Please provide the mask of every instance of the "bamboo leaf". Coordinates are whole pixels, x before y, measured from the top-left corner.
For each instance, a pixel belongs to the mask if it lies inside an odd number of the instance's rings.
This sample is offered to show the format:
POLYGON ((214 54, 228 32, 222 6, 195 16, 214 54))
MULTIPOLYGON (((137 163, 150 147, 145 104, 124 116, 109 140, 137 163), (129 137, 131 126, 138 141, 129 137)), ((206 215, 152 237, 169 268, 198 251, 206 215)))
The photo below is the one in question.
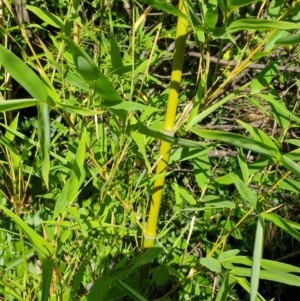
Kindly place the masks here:
POLYGON ((291 22, 281 21, 272 20, 258 19, 240 19, 235 21, 234 21, 227 27, 226 32, 230 33, 238 31, 253 30, 263 31, 275 29, 282 30, 289 30, 300 29, 300 24, 291 22))
POLYGON ((297 34, 290 34, 277 40, 275 43, 276 46, 280 46, 293 45, 299 45, 300 41, 300 33, 295 33, 297 34))
POLYGON ((211 167, 208 155, 208 150, 206 150, 202 152, 199 152, 199 155, 193 159, 194 175, 196 179, 197 185, 201 188, 202 192, 205 190, 210 180, 211 176, 211 167))
POLYGON ((298 164, 286 156, 284 154, 282 157, 282 165, 285 167, 295 175, 299 178, 300 176, 300 168, 299 164, 298 164))
POLYGON ((49 104, 40 102, 37 106, 38 110, 38 131, 40 148, 41 160, 41 167, 42 177, 47 188, 48 190, 49 186, 49 182, 50 162, 50 127, 49 114, 48 105, 49 104))
POLYGON ((200 258, 200 264, 204 266, 209 269, 209 270, 213 272, 220 273, 221 271, 221 266, 220 262, 216 259, 211 257, 200 258))
POLYGON ((76 71, 96 93, 104 99, 102 100, 122 102, 122 99, 110 82, 102 73, 98 67, 89 55, 80 47, 72 40, 66 37, 63 37, 64 41, 66 42, 70 49, 74 64, 76 68, 76 71))
POLYGON ((275 149, 273 145, 269 145, 265 143, 248 138, 238 134, 224 132, 220 131, 210 130, 195 128, 191 128, 190 131, 205 139, 215 140, 229 144, 234 146, 253 151, 257 153, 263 154, 274 159, 279 161, 281 158, 280 154, 277 148, 275 149))
POLYGON ((180 17, 185 19, 188 18, 171 4, 164 0, 140 0, 140 2, 142 2, 152 6, 159 10, 161 10, 168 14, 172 14, 175 16, 180 17))
POLYGON ((55 206, 54 213, 54 217, 57 217, 61 213, 69 206, 73 203, 76 198, 78 194, 85 177, 84 165, 86 152, 86 147, 88 139, 87 132, 84 130, 82 134, 81 140, 79 141, 77 150, 70 175, 70 176, 63 188, 62 192, 58 198, 55 206))
POLYGON ((277 155, 278 159, 280 157, 280 153, 276 145, 268 135, 266 134, 261 130, 246 123, 241 121, 241 120, 236 121, 243 126, 250 134, 254 140, 260 143, 262 143, 268 146, 268 148, 273 150, 277 155))
POLYGON ((134 300, 145 301, 149 301, 146 299, 136 291, 133 289, 128 285, 126 283, 119 279, 116 279, 116 282, 120 285, 117 285, 127 292, 127 296, 128 295, 134 298, 132 299, 134 300))
POLYGON ((293 224, 292 224, 287 220, 281 217, 276 214, 272 214, 263 212, 259 215, 263 218, 273 223, 277 226, 279 227, 288 234, 293 237, 298 241, 300 242, 300 232, 294 229, 293 224))
POLYGON ((31 96, 39 101, 46 101, 47 95, 46 89, 43 83, 33 70, 29 67, 20 59, 14 54, 1 45, 0 46, 0 62, 7 71, 24 89, 28 91, 31 96))
POLYGON ((38 104, 39 102, 38 100, 34 99, 15 99, 13 100, 6 100, 0 101, 0 112, 4 112, 8 111, 17 110, 25 108, 34 106, 38 104))
MULTIPOLYGON (((272 260, 265 259, 261 259, 261 266, 263 269, 275 272, 296 273, 300 273, 300 267, 285 263, 272 260)), ((254 264, 252 258, 244 256, 237 256, 233 252, 233 255, 224 257, 222 254, 218 257, 221 263, 226 265, 228 263, 232 264, 245 265, 250 267, 254 264)))
POLYGON ((241 180, 238 176, 234 175, 233 182, 242 198, 249 202, 249 203, 252 207, 256 208, 257 204, 257 197, 255 193, 241 180))
POLYGON ((134 260, 134 265, 132 269, 135 269, 139 267, 147 264, 151 262, 158 257, 161 252, 162 252, 162 248, 158 247, 153 247, 148 249, 140 255, 134 260))
MULTIPOLYGON (((289 285, 300 287, 300 277, 289 273, 279 272, 274 273, 274 271, 260 270, 260 279, 265 280, 277 282, 289 285)), ((250 277, 251 275, 251 270, 252 269, 248 268, 234 267, 230 272, 230 274, 238 276, 250 277)))
POLYGON ((293 116, 294 114, 287 109, 285 103, 281 100, 279 96, 273 93, 263 94, 264 93, 260 94, 260 97, 268 102, 270 106, 276 121, 280 126, 282 128, 285 130, 289 128, 290 124, 290 120, 293 116))
POLYGON ((47 24, 60 29, 64 28, 64 24, 62 20, 56 15, 53 14, 38 7, 29 5, 26 5, 26 8, 33 13, 39 18, 47 24))
POLYGON ((227 274, 226 277, 222 283, 221 287, 220 288, 216 297, 215 301, 226 301, 228 300, 228 296, 232 289, 236 283, 237 282, 236 278, 229 274, 227 274))
POLYGON ((114 279, 110 277, 102 276, 104 277, 99 277, 93 284, 90 291, 87 296, 87 301, 106 301, 107 299, 107 295, 112 285, 114 279))
POLYGON ((228 3, 231 8, 237 8, 249 5, 253 3, 261 2, 263 0, 229 0, 228 3))
POLYGON ((17 215, 7 208, 1 204, 0 205, 0 210, 1 210, 9 217, 21 228, 31 241, 34 246, 39 252, 40 257, 43 259, 48 258, 52 256, 54 252, 52 245, 41 236, 38 234, 27 224, 17 215))
POLYGON ((50 290, 53 272, 54 267, 54 263, 52 258, 48 258, 42 261, 42 296, 41 301, 48 301, 49 299, 50 290))
POLYGON ((258 293, 258 288, 259 284, 260 274, 261 261, 263 252, 264 236, 264 223, 263 219, 259 216, 257 223, 257 225, 255 237, 255 241, 253 251, 253 263, 251 271, 251 282, 250 297, 250 301, 255 301, 258 293))

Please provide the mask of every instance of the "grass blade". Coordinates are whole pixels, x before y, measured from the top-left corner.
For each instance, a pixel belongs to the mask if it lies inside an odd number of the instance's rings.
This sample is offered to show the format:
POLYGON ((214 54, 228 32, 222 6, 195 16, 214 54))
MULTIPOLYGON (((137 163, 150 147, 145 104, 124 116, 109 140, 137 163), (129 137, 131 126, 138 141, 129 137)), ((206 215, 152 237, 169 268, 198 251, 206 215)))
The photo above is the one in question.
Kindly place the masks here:
POLYGON ((1 204, 0 205, 0 209, 17 224, 26 234, 31 241, 32 243, 39 252, 40 258, 44 259, 47 257, 51 257, 52 254, 53 256, 54 250, 52 246, 52 245, 41 236, 34 231, 30 226, 24 222, 21 218, 1 204))
POLYGON ((42 261, 42 296, 41 301, 45 301, 49 300, 49 296, 52 278, 53 273, 54 263, 52 259, 50 258, 48 258, 42 261))
POLYGON ((263 251, 264 235, 264 222, 263 218, 259 217, 257 223, 257 224, 254 247, 253 258, 253 263, 251 271, 251 282, 250 297, 250 301, 255 301, 257 297, 260 276, 260 272, 261 260, 263 251))
POLYGON ((0 46, 0 62, 11 76, 26 90, 27 90, 30 95, 36 99, 42 101, 46 101, 47 95, 46 89, 43 83, 33 70, 29 67, 20 59, 14 54, 1 45, 0 46))

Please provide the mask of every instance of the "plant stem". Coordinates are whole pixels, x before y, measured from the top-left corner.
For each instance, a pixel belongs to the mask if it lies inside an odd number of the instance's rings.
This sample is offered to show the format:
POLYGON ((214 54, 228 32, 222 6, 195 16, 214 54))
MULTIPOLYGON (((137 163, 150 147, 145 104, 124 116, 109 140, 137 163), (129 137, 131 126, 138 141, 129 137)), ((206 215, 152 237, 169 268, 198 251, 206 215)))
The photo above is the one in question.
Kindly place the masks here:
MULTIPOLYGON (((171 136, 174 136, 175 131, 174 131, 179 89, 181 80, 186 40, 188 29, 188 23, 187 19, 179 17, 177 23, 176 31, 175 50, 173 60, 169 95, 163 130, 164 134, 171 136)), ((153 247, 156 236, 156 231, 159 212, 165 179, 165 174, 167 169, 171 147, 171 143, 161 141, 160 151, 159 152, 160 156, 156 171, 157 178, 154 183, 147 226, 144 235, 144 248, 153 247)), ((179 9, 183 14, 187 15, 183 0, 179 0, 179 9)))

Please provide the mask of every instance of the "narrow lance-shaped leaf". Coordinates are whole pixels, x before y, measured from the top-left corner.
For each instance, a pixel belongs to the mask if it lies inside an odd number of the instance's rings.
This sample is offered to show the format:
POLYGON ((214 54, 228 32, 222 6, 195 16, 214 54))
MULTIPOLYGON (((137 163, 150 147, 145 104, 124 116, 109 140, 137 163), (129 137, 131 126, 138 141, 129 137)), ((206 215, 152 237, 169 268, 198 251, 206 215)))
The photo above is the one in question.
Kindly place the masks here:
POLYGON ((6 70, 22 87, 29 92, 29 94, 38 100, 42 101, 46 101, 47 97, 47 93, 43 83, 35 72, 29 67, 20 59, 14 54, 1 45, 0 46, 0 62, 6 70))
POLYGON ((251 271, 251 282, 250 299, 251 301, 255 301, 258 293, 258 288, 259 284, 260 274, 261 261, 263 252, 264 236, 264 222, 263 218, 259 217, 257 222, 257 226, 256 230, 254 247, 253 252, 253 263, 251 271))
POLYGON ((245 30, 256 30, 263 31, 275 29, 284 30, 289 30, 300 29, 300 24, 291 22, 281 21, 272 20, 258 19, 240 19, 235 21, 234 21, 227 27, 226 31, 229 33, 245 30))
MULTIPOLYGON (((266 270, 260 270, 260 279, 277 282, 289 285, 291 285, 299 287, 300 285, 300 277, 289 273, 279 272, 270 271, 266 270)), ((233 275, 249 277, 251 276, 251 269, 249 268, 235 267, 229 272, 233 275)))
POLYGON ((50 128, 49 115, 48 104, 46 103, 42 103, 42 102, 37 105, 38 111, 38 131, 40 147, 41 161, 41 167, 42 177, 47 188, 49 188, 49 183, 50 161, 50 128))
POLYGON ((54 250, 52 246, 52 245, 41 236, 34 231, 30 226, 23 221, 20 217, 4 206, 0 204, 0 210, 1 210, 17 224, 25 233, 31 241, 34 246, 39 252, 41 259, 45 259, 47 257, 51 257, 52 254, 53 256, 54 250))
POLYGON ((70 174, 70 176, 63 188, 62 192, 58 198, 55 206, 54 213, 54 217, 56 217, 66 209, 76 198, 80 190, 80 188, 84 180, 85 176, 84 167, 84 163, 86 151, 86 147, 88 138, 86 130, 82 134, 81 140, 79 142, 78 148, 76 154, 70 174))
POLYGON ((246 6, 251 4, 253 3, 260 2, 263 0, 230 0, 228 1, 229 7, 234 8, 236 8, 246 6))
POLYGON ((52 278, 54 266, 54 263, 52 258, 48 258, 42 261, 42 296, 41 301, 45 301, 49 300, 49 296, 52 278))
POLYGON ((60 29, 64 27, 63 21, 56 15, 42 9, 38 7, 29 5, 26 5, 26 8, 33 13, 39 18, 47 24, 60 29))
POLYGON ((243 136, 238 134, 223 132, 222 131, 210 130, 194 128, 189 129, 194 133, 203 138, 213 140, 219 141, 235 146, 262 154, 266 155, 280 162, 281 157, 279 151, 272 146, 269 145, 243 136))
POLYGON ((289 235, 296 239, 296 240, 300 242, 300 232, 298 231, 294 228, 292 223, 291 223, 287 220, 281 217, 276 214, 272 214, 263 212, 259 215, 264 219, 273 223, 284 231, 289 235))
POLYGON ((187 17, 181 12, 177 9, 171 4, 164 0, 140 0, 140 2, 143 2, 154 7, 159 10, 161 10, 169 14, 172 14, 178 17, 180 17, 186 19, 187 17))
POLYGON ((300 33, 296 33, 298 34, 291 34, 287 36, 281 38, 276 41, 275 44, 276 46, 295 45, 299 45, 300 43, 300 33))
POLYGON ((91 57, 80 47, 70 39, 66 37, 63 37, 64 40, 70 48, 74 63, 76 68, 76 72, 83 78, 90 87, 106 101, 112 101, 121 102, 122 100, 121 96, 119 95, 110 82, 102 73, 91 57))
POLYGON ((17 110, 25 108, 30 107, 37 105, 38 102, 39 104, 39 101, 35 99, 15 99, 13 100, 9 100, 1 101, 0 104, 0 112, 5 112, 15 110, 17 110))

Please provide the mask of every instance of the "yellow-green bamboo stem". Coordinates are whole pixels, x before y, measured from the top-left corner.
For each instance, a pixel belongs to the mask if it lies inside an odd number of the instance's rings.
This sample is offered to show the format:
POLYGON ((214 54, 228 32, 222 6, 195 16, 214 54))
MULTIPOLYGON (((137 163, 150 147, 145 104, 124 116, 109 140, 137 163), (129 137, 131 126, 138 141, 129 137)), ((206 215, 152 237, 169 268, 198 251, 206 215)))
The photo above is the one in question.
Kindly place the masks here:
MULTIPOLYGON (((187 19, 179 17, 177 24, 176 31, 175 50, 173 60, 169 95, 163 130, 165 134, 172 136, 174 135, 174 131, 179 89, 181 80, 185 46, 188 29, 188 23, 187 19)), ((159 151, 160 156, 156 171, 157 178, 154 183, 147 226, 144 235, 144 248, 153 247, 156 236, 156 231, 159 212, 165 180, 165 175, 168 164, 171 145, 169 142, 161 141, 160 152, 159 151)), ((179 10, 185 15, 187 15, 183 0, 179 0, 179 10)))

